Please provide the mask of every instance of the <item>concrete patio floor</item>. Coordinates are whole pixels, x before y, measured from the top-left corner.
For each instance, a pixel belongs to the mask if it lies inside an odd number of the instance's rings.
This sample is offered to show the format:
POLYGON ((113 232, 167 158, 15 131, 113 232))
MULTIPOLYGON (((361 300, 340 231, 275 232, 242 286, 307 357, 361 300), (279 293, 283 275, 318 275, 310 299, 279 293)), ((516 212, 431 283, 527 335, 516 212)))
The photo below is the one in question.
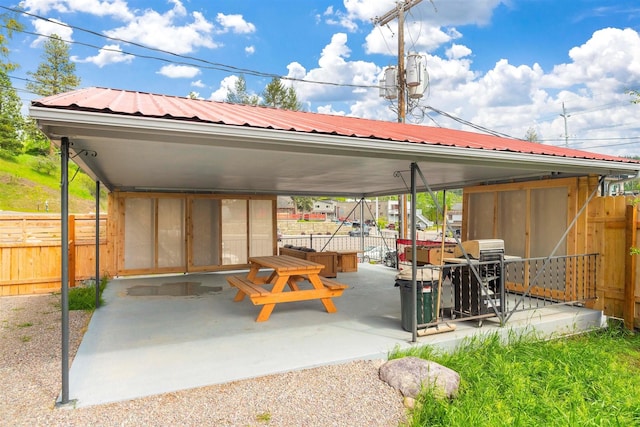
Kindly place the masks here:
POLYGON ((100 404, 302 369, 357 360, 384 359, 393 348, 406 348, 416 345, 434 345, 445 351, 453 350, 466 336, 496 332, 506 335, 510 330, 523 331, 533 330, 544 335, 575 332, 602 326, 603 318, 600 311, 568 306, 556 306, 518 313, 512 317, 507 327, 500 328, 495 320, 485 320, 479 329, 474 321, 457 322, 455 331, 418 338, 418 343, 411 343, 412 334, 401 329, 400 292, 394 285, 396 271, 380 265, 360 264, 357 273, 340 273, 337 280, 350 285, 341 298, 334 299, 338 312, 329 315, 318 300, 281 304, 277 305, 269 320, 261 323, 254 322, 260 308, 249 301, 233 302, 235 291, 225 281, 226 274, 217 273, 111 279, 103 295, 107 304, 96 311, 71 366, 69 388, 77 407, 100 404))

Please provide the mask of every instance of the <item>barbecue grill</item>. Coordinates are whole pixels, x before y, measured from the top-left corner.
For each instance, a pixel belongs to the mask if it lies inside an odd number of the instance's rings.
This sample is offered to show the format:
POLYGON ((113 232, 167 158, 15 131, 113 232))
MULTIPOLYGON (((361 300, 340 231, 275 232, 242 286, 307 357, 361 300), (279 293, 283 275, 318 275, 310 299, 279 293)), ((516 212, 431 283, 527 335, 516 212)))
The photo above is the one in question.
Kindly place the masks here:
POLYGON ((502 272, 504 256, 504 241, 499 239, 483 239, 462 242, 462 248, 469 257, 469 261, 464 257, 461 249, 457 247, 454 253, 458 257, 445 259, 446 264, 450 266, 450 272, 454 293, 454 308, 452 312, 452 317, 473 317, 480 316, 489 317, 489 315, 501 312, 503 306, 502 285, 502 272), (472 265, 478 270, 478 276, 473 272, 472 265))

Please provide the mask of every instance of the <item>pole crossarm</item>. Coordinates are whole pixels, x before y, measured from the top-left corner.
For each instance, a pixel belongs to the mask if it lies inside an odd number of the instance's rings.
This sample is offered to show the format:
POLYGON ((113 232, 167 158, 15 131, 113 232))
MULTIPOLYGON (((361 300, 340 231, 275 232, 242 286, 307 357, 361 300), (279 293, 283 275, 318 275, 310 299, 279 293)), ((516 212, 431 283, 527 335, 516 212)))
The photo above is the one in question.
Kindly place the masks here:
POLYGON ((398 18, 400 11, 405 12, 409 10, 414 6, 420 3, 423 0, 409 0, 402 3, 400 1, 395 8, 386 13, 380 17, 375 17, 373 20, 374 25, 385 25, 394 19, 398 18))

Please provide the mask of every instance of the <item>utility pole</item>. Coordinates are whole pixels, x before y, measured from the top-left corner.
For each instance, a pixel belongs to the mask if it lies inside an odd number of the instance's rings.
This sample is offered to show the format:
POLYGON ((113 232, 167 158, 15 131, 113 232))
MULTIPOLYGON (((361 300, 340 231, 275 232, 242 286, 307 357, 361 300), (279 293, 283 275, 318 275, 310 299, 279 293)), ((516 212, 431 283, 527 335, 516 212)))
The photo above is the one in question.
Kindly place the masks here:
POLYGON ((406 0, 404 1, 398 1, 395 8, 380 17, 376 17, 373 21, 374 25, 386 25, 394 19, 398 17, 398 83, 398 123, 404 123, 406 115, 406 88, 405 79, 404 46, 404 20, 405 12, 409 10, 414 6, 420 3, 423 0, 406 0))
MULTIPOLYGON (((374 25, 386 25, 394 19, 398 17, 398 83, 398 123, 404 123, 406 116, 406 93, 404 55, 404 13, 423 0, 405 0, 403 1, 398 1, 395 8, 385 14, 381 17, 377 17, 373 20, 374 25)), ((407 234, 407 198, 404 194, 399 196, 399 206, 401 222, 401 226, 399 232, 401 238, 406 238, 407 234)))
POLYGON ((559 115, 562 117, 563 117, 564 121, 565 137, 565 147, 568 147, 568 133, 567 118, 571 116, 569 115, 568 115, 566 111, 564 102, 562 102, 562 107, 563 113, 559 115))

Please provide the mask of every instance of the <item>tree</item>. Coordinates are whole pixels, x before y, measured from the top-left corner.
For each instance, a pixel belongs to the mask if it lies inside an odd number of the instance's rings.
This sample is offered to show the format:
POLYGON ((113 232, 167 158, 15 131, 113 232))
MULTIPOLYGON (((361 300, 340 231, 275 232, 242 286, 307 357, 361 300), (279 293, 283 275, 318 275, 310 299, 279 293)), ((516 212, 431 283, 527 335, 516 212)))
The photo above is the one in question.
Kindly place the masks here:
POLYGON ((270 83, 266 86, 262 94, 262 99, 258 96, 254 94, 249 94, 247 91, 245 78, 241 75, 236 81, 233 88, 228 93, 225 102, 241 104, 270 106, 276 108, 297 111, 302 110, 302 105, 299 101, 295 90, 292 86, 288 88, 282 84, 281 79, 274 77, 270 83))
POLYGON ((46 136, 39 129, 35 120, 30 117, 26 117, 23 122, 22 137, 24 149, 26 154, 38 156, 46 156, 50 151, 50 142, 46 136))
MULTIPOLYGON (((422 214, 427 218, 434 221, 438 225, 442 224, 442 216, 441 218, 442 211, 437 211, 434 202, 429 193, 417 193, 416 209, 422 209, 422 214)), ((446 192, 446 200, 447 208, 450 209, 455 204, 460 202, 462 198, 460 192, 457 190, 450 190, 446 192)), ((438 190, 435 194, 438 201, 439 208, 443 210, 443 192, 438 190)))
POLYGON ((22 145, 19 137, 23 120, 20 111, 21 105, 21 101, 17 93, 10 80, 8 73, 18 68, 18 64, 8 60, 9 53, 9 49, 7 45, 8 41, 12 36, 14 31, 20 31, 24 27, 14 18, 8 14, 1 14, 0 18, 3 30, 0 34, 0 157, 10 158, 18 154, 22 151, 22 145))
POLYGON ((42 56, 42 61, 35 72, 26 73, 36 81, 27 83, 25 88, 41 96, 49 96, 75 89, 80 85, 80 80, 75 74, 75 63, 70 61, 68 45, 58 36, 54 34, 44 43, 44 52, 42 56))
POLYGON ((282 83, 281 79, 274 77, 270 83, 265 88, 263 94, 263 105, 281 109, 297 111, 302 110, 302 105, 298 100, 296 90, 292 87, 286 88, 282 83))
POLYGON ((14 17, 7 13, 5 13, 0 15, 0 20, 2 24, 3 31, 0 31, 0 56, 2 57, 2 61, 0 61, 0 68, 4 73, 8 73, 17 69, 19 65, 8 60, 9 54, 9 48, 7 45, 8 41, 12 38, 14 31, 23 31, 23 25, 14 17))
POLYGON ((22 149, 22 144, 20 140, 20 131, 22 127, 22 116, 20 112, 21 105, 21 101, 12 85, 10 80, 7 74, 4 70, 0 70, 0 157, 9 158, 13 157, 21 153, 22 149))
POLYGON ((226 102, 238 104, 258 105, 259 101, 259 97, 256 95, 249 95, 246 88, 246 80, 242 74, 236 81, 233 88, 227 93, 226 102))
POLYGON ((292 198, 296 207, 297 210, 303 212, 303 213, 311 211, 313 207, 313 200, 311 197, 305 196, 293 196, 292 198))
POLYGON ((533 127, 530 127, 527 131, 525 135, 525 140, 531 142, 539 142, 539 137, 536 131, 533 127))

